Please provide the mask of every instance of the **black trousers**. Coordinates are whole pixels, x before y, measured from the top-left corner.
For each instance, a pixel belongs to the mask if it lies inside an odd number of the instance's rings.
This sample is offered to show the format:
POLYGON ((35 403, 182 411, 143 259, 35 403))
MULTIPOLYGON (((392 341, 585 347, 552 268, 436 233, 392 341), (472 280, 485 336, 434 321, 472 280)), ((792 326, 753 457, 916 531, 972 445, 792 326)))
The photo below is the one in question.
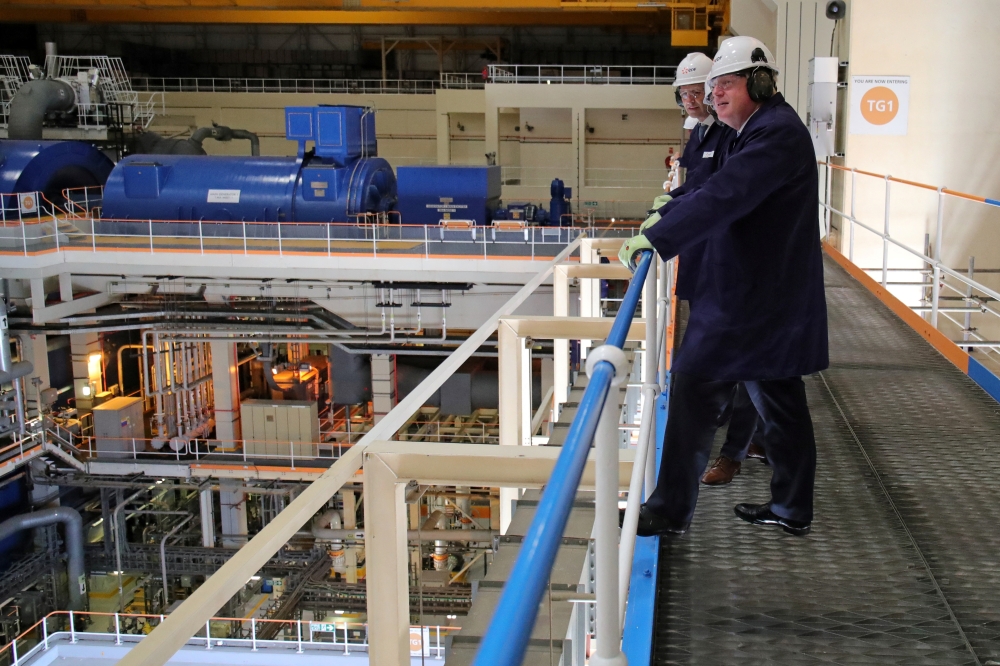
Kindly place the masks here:
MULTIPOLYGON (((656 487, 646 504, 651 510, 677 524, 689 524, 695 510, 699 489, 699 479, 708 462, 715 433, 723 410, 733 395, 737 382, 712 380, 676 373, 671 376, 669 407, 662 460, 656 487)), ((749 396, 764 424, 763 438, 767 443, 767 455, 773 471, 771 483, 771 509, 778 516, 797 521, 811 521, 813 517, 813 492, 816 462, 815 439, 802 378, 793 378, 744 382, 749 396)))
POLYGON ((740 462, 746 458, 751 442, 755 440, 762 440, 761 436, 754 437, 758 427, 759 415, 743 382, 739 382, 736 386, 731 399, 724 409, 720 424, 728 421, 728 426, 726 438, 719 455, 740 462))

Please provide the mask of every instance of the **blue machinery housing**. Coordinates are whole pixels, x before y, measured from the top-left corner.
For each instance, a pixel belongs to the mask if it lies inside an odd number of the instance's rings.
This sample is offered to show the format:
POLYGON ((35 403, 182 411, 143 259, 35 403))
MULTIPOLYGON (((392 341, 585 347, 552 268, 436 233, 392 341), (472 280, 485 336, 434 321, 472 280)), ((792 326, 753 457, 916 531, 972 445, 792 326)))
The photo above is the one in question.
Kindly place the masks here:
POLYGON ((281 222, 352 222, 360 214, 386 212, 396 205, 396 179, 388 162, 378 157, 373 110, 354 106, 286 107, 286 138, 299 142, 297 157, 194 156, 176 155, 137 155, 124 158, 114 169, 104 188, 103 217, 112 219, 195 220, 281 222))
MULTIPOLYGON (((559 456, 539 501, 536 513, 508 579, 519 584, 505 586, 486 634, 482 639, 473 666, 521 666, 545 588, 576 494, 598 425, 605 400, 609 394, 615 370, 610 361, 596 363, 559 456)), ((605 344, 621 348, 624 344, 638 304, 647 272, 653 263, 653 252, 645 251, 632 278, 605 344)))
POLYGON ((59 141, 3 140, 0 144, 0 198, 5 209, 18 209, 16 198, 8 202, 4 196, 17 193, 40 192, 51 202, 58 204, 62 198, 62 189, 103 185, 114 167, 113 161, 95 147, 81 142, 59 141))

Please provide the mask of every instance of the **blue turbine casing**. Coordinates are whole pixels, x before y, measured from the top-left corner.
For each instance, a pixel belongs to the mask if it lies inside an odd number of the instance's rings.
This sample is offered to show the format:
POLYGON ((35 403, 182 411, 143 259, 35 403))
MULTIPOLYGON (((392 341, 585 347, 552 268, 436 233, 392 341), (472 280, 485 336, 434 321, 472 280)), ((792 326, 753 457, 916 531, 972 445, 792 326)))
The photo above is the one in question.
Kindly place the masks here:
MULTIPOLYGON (((49 201, 58 205, 63 200, 62 189, 104 185, 115 164, 104 154, 92 145, 80 142, 56 141, 3 140, 0 144, 0 195, 30 192, 42 192, 49 201)), ((4 202, 6 207, 17 206, 8 202, 4 202)))
POLYGON ((395 204, 396 182, 391 166, 383 159, 370 156, 376 148, 373 113, 361 107, 287 107, 286 112, 286 137, 299 142, 298 157, 241 157, 233 156, 137 155, 124 158, 114 169, 104 189, 103 217, 115 219, 334 222, 349 222, 356 214, 387 211, 395 204), (314 151, 306 151, 306 142, 314 142, 314 151))
POLYGON ((494 211, 498 208, 501 191, 501 171, 499 166, 402 166, 397 169, 399 204, 402 224, 437 224, 444 219, 474 220, 476 225, 485 225, 492 222, 494 211))

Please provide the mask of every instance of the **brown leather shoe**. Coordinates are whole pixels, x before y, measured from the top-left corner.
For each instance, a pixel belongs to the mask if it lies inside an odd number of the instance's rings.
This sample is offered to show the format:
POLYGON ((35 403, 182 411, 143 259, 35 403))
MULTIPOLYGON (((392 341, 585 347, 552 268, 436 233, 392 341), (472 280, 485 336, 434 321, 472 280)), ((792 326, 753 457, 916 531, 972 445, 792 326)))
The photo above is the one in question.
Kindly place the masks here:
POLYGON ((701 479, 701 482, 706 485, 722 485, 730 483, 736 475, 740 473, 741 463, 724 456, 719 456, 701 479))
POLYGON ((749 447, 747 454, 747 458, 758 459, 766 459, 766 453, 764 447, 763 447, 755 442, 752 442, 749 447))

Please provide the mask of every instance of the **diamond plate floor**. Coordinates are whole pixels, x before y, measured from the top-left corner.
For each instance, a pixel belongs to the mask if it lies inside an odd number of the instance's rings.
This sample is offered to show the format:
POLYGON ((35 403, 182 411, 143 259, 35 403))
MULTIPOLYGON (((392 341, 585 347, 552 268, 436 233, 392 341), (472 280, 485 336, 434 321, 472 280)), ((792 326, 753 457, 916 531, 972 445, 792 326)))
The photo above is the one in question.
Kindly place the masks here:
POLYGON ((831 368, 806 380, 819 451, 814 532, 803 539, 740 522, 731 510, 740 501, 766 501, 770 468, 750 460, 729 487, 703 488, 691 531, 680 540, 662 542, 654 663, 686 665, 759 664, 1000 665, 1000 478, 993 463, 1000 434, 1000 406, 831 261, 825 263, 830 322, 831 368))

